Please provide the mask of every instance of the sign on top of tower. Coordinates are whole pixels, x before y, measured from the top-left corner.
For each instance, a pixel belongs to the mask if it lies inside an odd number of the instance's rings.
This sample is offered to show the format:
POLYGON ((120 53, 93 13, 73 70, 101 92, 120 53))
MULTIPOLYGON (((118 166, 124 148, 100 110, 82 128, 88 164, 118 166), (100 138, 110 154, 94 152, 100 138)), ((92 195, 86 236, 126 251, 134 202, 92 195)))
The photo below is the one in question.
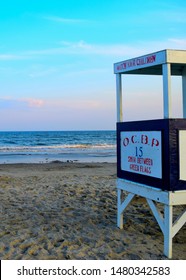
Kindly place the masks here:
POLYGON ((186 51, 182 50, 171 50, 167 49, 169 50, 164 50, 153 53, 138 57, 122 61, 114 64, 114 72, 115 74, 119 73, 130 74, 140 74, 161 75, 162 73, 162 69, 161 65, 166 63, 170 63, 172 65, 171 70, 171 74, 174 75, 182 75, 182 72, 186 64, 186 51))

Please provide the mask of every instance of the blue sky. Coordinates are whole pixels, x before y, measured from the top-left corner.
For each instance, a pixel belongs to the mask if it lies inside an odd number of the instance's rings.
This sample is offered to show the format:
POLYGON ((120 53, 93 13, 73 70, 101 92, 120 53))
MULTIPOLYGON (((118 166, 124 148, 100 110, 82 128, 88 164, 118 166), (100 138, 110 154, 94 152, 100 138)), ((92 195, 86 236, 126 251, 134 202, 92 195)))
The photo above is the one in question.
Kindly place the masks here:
MULTIPOLYGON (((134 57, 165 49, 186 49, 186 0, 159 0, 138 0, 134 1, 122 0, 96 0, 92 1, 78 0, 34 0, 30 1, 22 0, 8 0, 0 2, 0 121, 0 130, 64 130, 115 129, 116 117, 115 86, 115 76, 113 72, 113 63, 134 57)), ((123 77, 124 105, 124 120, 163 118, 162 107, 162 77, 131 76, 123 77)), ((174 111, 175 117, 181 116, 181 77, 173 77, 172 84, 174 111)))

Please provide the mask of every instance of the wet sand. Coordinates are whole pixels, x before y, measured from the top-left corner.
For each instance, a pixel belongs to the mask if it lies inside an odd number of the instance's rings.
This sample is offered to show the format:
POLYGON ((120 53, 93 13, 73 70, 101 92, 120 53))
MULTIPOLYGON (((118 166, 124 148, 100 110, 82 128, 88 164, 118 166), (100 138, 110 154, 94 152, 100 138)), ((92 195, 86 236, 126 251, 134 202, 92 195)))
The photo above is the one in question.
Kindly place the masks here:
MULTIPOLYGON (((124 229, 118 229, 116 225, 117 208, 116 195, 116 164, 110 163, 82 163, 72 162, 66 163, 55 162, 43 164, 0 164, 0 259, 9 260, 25 259, 36 260, 59 260, 70 259, 95 260, 124 259, 128 260, 141 259, 167 259, 163 254, 163 236, 144 198, 137 197, 133 200, 131 205, 127 207, 124 217, 124 229)), ((186 259, 186 224, 173 239, 173 259, 186 259)), ((177 216, 184 207, 176 207, 175 213, 177 216)))

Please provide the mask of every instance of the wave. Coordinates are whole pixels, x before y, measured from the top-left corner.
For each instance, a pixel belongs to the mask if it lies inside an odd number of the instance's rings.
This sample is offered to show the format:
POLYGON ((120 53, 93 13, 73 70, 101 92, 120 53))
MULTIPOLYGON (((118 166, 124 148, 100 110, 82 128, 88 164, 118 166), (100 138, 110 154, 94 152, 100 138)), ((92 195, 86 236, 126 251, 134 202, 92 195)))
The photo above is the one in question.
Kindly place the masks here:
POLYGON ((109 144, 93 144, 95 145, 89 144, 65 144, 67 145, 62 145, 64 149, 65 148, 70 148, 74 149, 72 148, 79 149, 85 149, 92 148, 90 149, 105 148, 115 148, 116 146, 117 145, 109 144))
POLYGON ((15 146, 16 142, 14 141, 8 140, 3 142, 6 144, 10 144, 8 145, 12 144, 10 145, 14 144, 15 146))
POLYGON ((31 153, 38 152, 47 152, 45 151, 52 152, 58 152, 74 150, 111 150, 116 148, 116 145, 110 144, 98 144, 94 145, 88 144, 65 144, 61 145, 52 145, 46 146, 48 145, 27 146, 1 146, 0 149, 0 153, 15 152, 33 152, 31 153))
POLYGON ((47 146, 47 144, 45 143, 37 143, 36 147, 37 146, 47 146))

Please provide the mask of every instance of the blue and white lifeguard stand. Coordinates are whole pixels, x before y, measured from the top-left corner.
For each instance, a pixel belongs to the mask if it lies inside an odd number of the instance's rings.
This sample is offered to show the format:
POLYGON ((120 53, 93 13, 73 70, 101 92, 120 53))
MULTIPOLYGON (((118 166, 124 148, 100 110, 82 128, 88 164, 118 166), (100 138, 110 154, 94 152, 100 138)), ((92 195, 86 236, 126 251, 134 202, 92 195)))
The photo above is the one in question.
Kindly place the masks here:
POLYGON ((186 205, 186 50, 163 50, 161 51, 119 62, 114 64, 114 72, 116 76, 117 108, 117 224, 119 228, 123 228, 123 212, 135 196, 138 195, 145 198, 164 235, 164 253, 168 258, 172 258, 172 239, 186 222, 186 208, 180 216, 175 220, 173 218, 173 206, 186 205), (145 75, 163 75, 163 82, 164 118, 156 120, 130 121, 127 122, 123 121, 122 98, 122 75, 128 76, 126 74, 145 75), (183 112, 183 118, 176 119, 172 117, 171 92, 171 75, 182 76, 183 112), (164 215, 162 215, 158 208, 158 202, 164 205, 164 215))

